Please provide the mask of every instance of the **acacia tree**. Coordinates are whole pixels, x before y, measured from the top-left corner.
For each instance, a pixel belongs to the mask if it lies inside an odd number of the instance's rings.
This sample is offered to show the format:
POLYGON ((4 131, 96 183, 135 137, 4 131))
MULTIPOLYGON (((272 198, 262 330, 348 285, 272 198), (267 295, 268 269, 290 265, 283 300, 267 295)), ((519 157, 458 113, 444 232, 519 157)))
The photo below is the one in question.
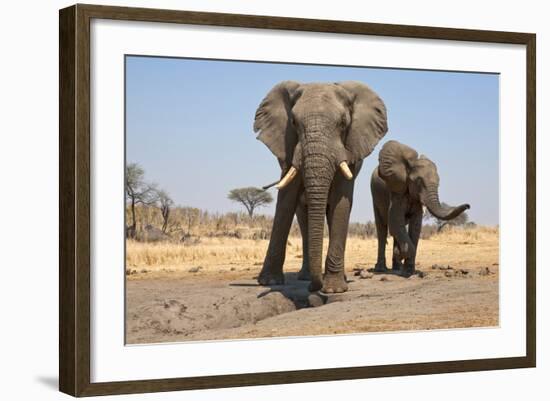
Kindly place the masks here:
POLYGON ((137 204, 152 205, 158 200, 156 186, 153 184, 145 182, 144 177, 144 170, 138 163, 131 163, 126 166, 125 189, 127 202, 129 203, 131 211, 132 221, 128 229, 127 235, 132 238, 134 238, 136 234, 136 215, 135 208, 137 204))
POLYGON ((255 209, 266 205, 271 203, 273 199, 270 193, 260 188, 252 187, 247 187, 243 188, 237 188, 230 191, 228 195, 228 199, 242 204, 246 209, 250 217, 252 217, 255 209))
POLYGON ((158 208, 160 209, 163 221, 162 230, 163 233, 167 233, 166 232, 168 225, 171 208, 174 203, 166 191, 161 189, 162 190, 157 190, 156 196, 158 200, 158 208))
MULTIPOLYGON (((446 225, 453 226, 459 226, 466 225, 469 221, 469 217, 467 213, 463 212, 454 218, 450 220, 443 220, 436 217, 432 214, 430 212, 427 208, 425 208, 424 215, 424 220, 426 221, 433 220, 437 228, 438 234, 446 225)), ((447 208, 450 206, 442 202, 441 204, 443 208, 447 208)))

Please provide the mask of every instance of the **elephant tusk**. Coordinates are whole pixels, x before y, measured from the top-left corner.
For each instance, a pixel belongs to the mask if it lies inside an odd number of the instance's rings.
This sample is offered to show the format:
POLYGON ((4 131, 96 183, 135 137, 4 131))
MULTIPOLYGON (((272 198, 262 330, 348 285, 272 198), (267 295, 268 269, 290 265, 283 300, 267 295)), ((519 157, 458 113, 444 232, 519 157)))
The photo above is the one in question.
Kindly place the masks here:
POLYGON ((279 182, 276 186, 277 189, 282 189, 288 185, 293 179, 296 175, 297 174, 297 170, 293 165, 288 171, 286 174, 279 182))
POLYGON ((267 185, 263 186, 262 187, 262 188, 264 191, 278 184, 279 182, 280 181, 277 181, 273 182, 267 185))
POLYGON ((344 176, 349 180, 353 179, 353 175, 349 168, 349 167, 346 161, 342 161, 339 165, 340 168, 344 176))

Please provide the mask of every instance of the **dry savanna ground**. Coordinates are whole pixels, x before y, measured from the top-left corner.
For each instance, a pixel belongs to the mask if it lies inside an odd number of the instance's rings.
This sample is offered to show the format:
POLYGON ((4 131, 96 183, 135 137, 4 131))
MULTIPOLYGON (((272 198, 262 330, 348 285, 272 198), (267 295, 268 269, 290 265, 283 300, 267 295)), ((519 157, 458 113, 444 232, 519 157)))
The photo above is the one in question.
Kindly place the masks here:
MULTIPOLYGON (((451 228, 420 242, 417 260, 417 274, 407 278, 391 273, 378 274, 371 271, 376 259, 376 240, 372 238, 349 237, 346 252, 346 273, 349 283, 349 292, 329 296, 308 294, 306 282, 295 280, 302 261, 301 237, 291 237, 288 242, 285 267, 286 283, 280 286, 264 287, 257 285, 255 278, 260 272, 268 241, 222 237, 202 239, 196 244, 166 242, 147 243, 128 240, 126 260, 127 286, 127 307, 126 311, 127 343, 142 343, 309 335, 498 326, 499 228, 477 227, 472 228, 451 228)), ((387 251, 388 265, 391 260, 389 245, 387 251)))

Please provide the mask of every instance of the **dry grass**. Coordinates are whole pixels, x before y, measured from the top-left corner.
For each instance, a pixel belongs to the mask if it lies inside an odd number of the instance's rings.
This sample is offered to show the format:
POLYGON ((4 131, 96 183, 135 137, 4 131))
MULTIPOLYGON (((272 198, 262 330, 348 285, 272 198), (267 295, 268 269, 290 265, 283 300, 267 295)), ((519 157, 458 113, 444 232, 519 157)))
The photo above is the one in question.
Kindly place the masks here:
POLYGON ((153 243, 147 243, 127 240, 126 262, 128 267, 153 267, 158 266, 162 267, 206 263, 253 262, 264 258, 268 240, 253 240, 230 238, 207 238, 195 245, 186 245, 182 243, 161 242, 153 243))
POLYGON ((496 237, 498 241, 499 231, 499 227, 477 226, 474 228, 464 228, 451 226, 444 229, 442 233, 436 234, 428 240, 434 241, 453 242, 474 242, 478 243, 487 242, 493 242, 496 237))
MULTIPOLYGON (((220 237, 222 238, 204 238, 199 244, 193 245, 167 242, 155 243, 145 243, 128 240, 126 257, 127 269, 139 271, 145 269, 150 271, 165 270, 186 272, 192 267, 201 266, 204 271, 217 271, 221 268, 236 265, 240 269, 260 268, 266 253, 269 240, 254 240, 220 237)), ((417 259, 417 264, 422 267, 428 267, 434 264, 452 264, 457 267, 466 266, 489 266, 499 264, 499 233, 498 228, 482 226, 468 229, 458 228, 450 228, 426 240, 420 241, 417 259)), ((346 256, 346 268, 349 270, 358 265, 371 267, 376 262, 377 248, 377 240, 369 238, 348 237, 346 256)), ((301 237, 291 237, 288 242, 285 269, 289 271, 300 269, 302 257, 301 237)), ((391 238, 388 238, 387 263, 391 263, 391 238)), ((326 255, 327 240, 324 240, 324 252, 326 255)))
MULTIPOLYGON (((461 228, 450 227, 442 232, 433 236, 429 239, 420 240, 417 255, 417 268, 430 268, 433 264, 450 265, 456 267, 489 266, 499 264, 499 228, 478 226, 478 227, 465 229, 461 228)), ((357 265, 373 266, 376 262, 377 254, 377 241, 373 239, 364 240, 352 238, 348 242, 346 253, 346 268, 349 269, 357 265)), ((386 257, 388 268, 391 263, 392 246, 393 242, 389 237, 386 249, 386 257)))

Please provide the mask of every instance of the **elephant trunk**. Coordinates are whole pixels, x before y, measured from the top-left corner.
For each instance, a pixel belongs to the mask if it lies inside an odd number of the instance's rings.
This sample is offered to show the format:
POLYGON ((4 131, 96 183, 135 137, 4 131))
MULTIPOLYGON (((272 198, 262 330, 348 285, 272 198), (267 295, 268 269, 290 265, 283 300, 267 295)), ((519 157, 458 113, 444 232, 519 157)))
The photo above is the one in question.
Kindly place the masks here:
POLYGON ((422 201, 426 206, 432 215, 441 220, 449 220, 453 219, 459 215, 466 210, 470 208, 470 204, 463 204, 459 206, 454 207, 448 206, 444 206, 440 203, 438 191, 438 187, 432 187, 427 189, 424 196, 422 196, 422 201))
POLYGON ((336 166, 335 162, 332 158, 327 139, 327 135, 323 135, 322 132, 306 132, 303 153, 303 164, 304 183, 308 212, 308 239, 309 249, 307 250, 308 254, 311 279, 310 291, 316 291, 321 289, 323 284, 322 271, 322 257, 324 226, 327 204, 327 200, 332 180, 336 170, 336 166))

